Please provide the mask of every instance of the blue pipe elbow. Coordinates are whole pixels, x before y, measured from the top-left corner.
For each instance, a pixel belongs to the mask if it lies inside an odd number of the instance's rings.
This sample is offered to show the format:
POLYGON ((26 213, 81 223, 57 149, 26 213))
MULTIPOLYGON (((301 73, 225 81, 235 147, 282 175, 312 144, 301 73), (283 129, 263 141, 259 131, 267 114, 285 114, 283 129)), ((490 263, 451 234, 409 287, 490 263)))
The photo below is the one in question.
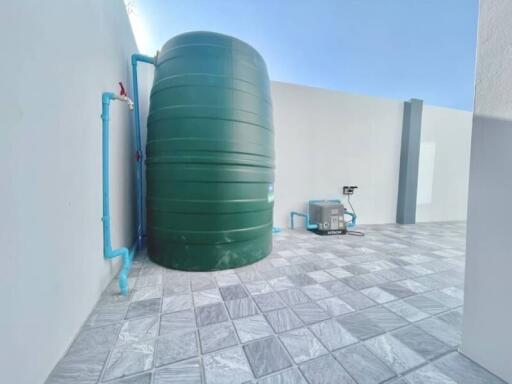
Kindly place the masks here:
POLYGON ((345 211, 345 214, 350 216, 351 217, 351 221, 347 223, 347 227, 350 228, 355 227, 357 223, 356 224, 357 217, 354 213, 347 211, 345 211))

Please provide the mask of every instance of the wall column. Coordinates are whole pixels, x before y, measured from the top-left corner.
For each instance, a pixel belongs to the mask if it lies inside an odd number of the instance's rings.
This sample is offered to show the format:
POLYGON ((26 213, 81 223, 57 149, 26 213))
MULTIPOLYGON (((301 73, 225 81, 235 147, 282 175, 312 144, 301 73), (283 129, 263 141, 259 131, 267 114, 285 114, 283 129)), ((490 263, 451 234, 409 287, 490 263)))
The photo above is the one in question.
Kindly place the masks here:
POLYGON ((512 97, 512 43, 512 2, 508 0, 480 0, 475 98, 470 171, 464 312, 461 352, 507 382, 512 383, 512 240, 512 97))
POLYGON ((400 163, 399 184, 396 221, 400 224, 414 224, 416 221, 416 211, 419 161, 421 133, 421 128, 423 101, 418 99, 412 99, 404 104, 404 113, 402 135, 400 163))

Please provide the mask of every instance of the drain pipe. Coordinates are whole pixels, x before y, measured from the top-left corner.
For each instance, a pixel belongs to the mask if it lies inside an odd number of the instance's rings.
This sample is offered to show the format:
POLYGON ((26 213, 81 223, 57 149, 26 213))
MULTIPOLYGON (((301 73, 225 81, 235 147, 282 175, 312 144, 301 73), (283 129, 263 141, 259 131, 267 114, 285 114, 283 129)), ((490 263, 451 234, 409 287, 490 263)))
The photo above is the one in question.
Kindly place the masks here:
POLYGON ((145 234, 144 228, 143 211, 143 199, 142 195, 143 185, 142 174, 143 156, 141 135, 140 122, 140 117, 138 89, 137 62, 143 62, 155 65, 155 58, 139 54, 134 54, 131 56, 132 74, 132 80, 134 103, 135 135, 136 155, 135 153, 136 167, 136 195, 137 207, 136 211, 137 229, 137 237, 136 242, 138 251, 144 248, 144 243, 143 238, 145 234))
POLYGON ((130 270, 131 264, 135 250, 135 242, 130 249, 125 247, 112 249, 110 224, 109 189, 109 108, 111 100, 117 100, 127 102, 130 110, 133 109, 133 102, 126 96, 117 95, 106 91, 102 96, 102 172, 103 194, 103 214, 102 218, 103 226, 104 254, 104 259, 112 259, 121 255, 123 265, 119 275, 119 285, 121 293, 125 296, 128 292, 128 275, 130 270))

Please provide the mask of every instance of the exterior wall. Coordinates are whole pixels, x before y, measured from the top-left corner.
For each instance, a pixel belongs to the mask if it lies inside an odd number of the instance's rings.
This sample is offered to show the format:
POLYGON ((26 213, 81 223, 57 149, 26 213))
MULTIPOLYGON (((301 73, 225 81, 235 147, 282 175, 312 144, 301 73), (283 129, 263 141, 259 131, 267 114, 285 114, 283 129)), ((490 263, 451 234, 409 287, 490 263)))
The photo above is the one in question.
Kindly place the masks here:
MULTIPOLYGON (((101 92, 109 90, 118 92, 118 80, 130 89, 130 54, 137 50, 122 0, 60 1, 43 2, 27 0, 4 3, 0 15, 0 38, 3 51, 0 108, 2 117, 0 147, 3 171, 0 193, 2 264, 0 271, 0 301, 3 305, 0 320, 0 368, 4 382, 22 384, 42 383, 68 347, 103 290, 119 267, 119 262, 104 261, 102 251, 101 118, 101 92)), ((132 124, 126 105, 114 102, 111 108, 111 203, 114 247, 132 244, 134 219, 132 124)))
MULTIPOLYGON (((361 223, 395 223, 396 211, 403 111, 403 101, 357 95, 272 81, 272 92, 276 141, 276 172, 274 225, 284 227, 289 227, 289 212, 293 210, 306 211, 306 200, 339 197, 342 185, 356 185, 360 187, 352 199, 361 223)), ((427 153, 420 157, 419 197, 423 203, 418 206, 417 221, 437 221, 464 220, 466 216, 467 191, 471 129, 471 113, 467 112, 424 105, 423 113, 422 144, 435 144, 436 153, 433 165, 427 153), (431 173, 426 165, 432 167, 431 173)))
POLYGON ((416 222, 427 222, 461 220, 465 220, 467 215, 467 207, 471 142, 472 113, 470 112, 424 105, 423 110, 418 186, 416 222))
POLYGON ((512 202, 511 198, 512 184, 512 152, 510 148, 512 141, 512 61, 512 23, 512 3, 508 0, 480 0, 480 11, 477 62, 475 111, 471 157, 469 194, 468 230, 462 351, 466 355, 506 381, 512 384, 512 329, 512 303, 510 296, 512 289, 512 264, 510 234, 512 230, 512 202))
POLYGON ((403 113, 403 102, 372 97, 356 95, 272 81, 272 98, 274 109, 276 164, 275 203, 274 226, 289 227, 289 214, 291 210, 306 211, 305 202, 311 199, 339 198, 342 185, 359 185, 358 189, 352 200, 361 223, 386 223, 395 222, 398 185, 399 164, 403 113))

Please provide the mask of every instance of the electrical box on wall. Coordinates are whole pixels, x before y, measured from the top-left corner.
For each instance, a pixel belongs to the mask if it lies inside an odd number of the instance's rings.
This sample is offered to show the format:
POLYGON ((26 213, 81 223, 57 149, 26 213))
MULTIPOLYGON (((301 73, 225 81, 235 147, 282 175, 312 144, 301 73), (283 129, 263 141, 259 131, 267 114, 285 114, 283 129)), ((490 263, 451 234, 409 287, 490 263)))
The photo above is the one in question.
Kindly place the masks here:
POLYGON ((355 191, 358 187, 359 186, 343 186, 343 192, 342 190, 343 195, 353 195, 355 191))

